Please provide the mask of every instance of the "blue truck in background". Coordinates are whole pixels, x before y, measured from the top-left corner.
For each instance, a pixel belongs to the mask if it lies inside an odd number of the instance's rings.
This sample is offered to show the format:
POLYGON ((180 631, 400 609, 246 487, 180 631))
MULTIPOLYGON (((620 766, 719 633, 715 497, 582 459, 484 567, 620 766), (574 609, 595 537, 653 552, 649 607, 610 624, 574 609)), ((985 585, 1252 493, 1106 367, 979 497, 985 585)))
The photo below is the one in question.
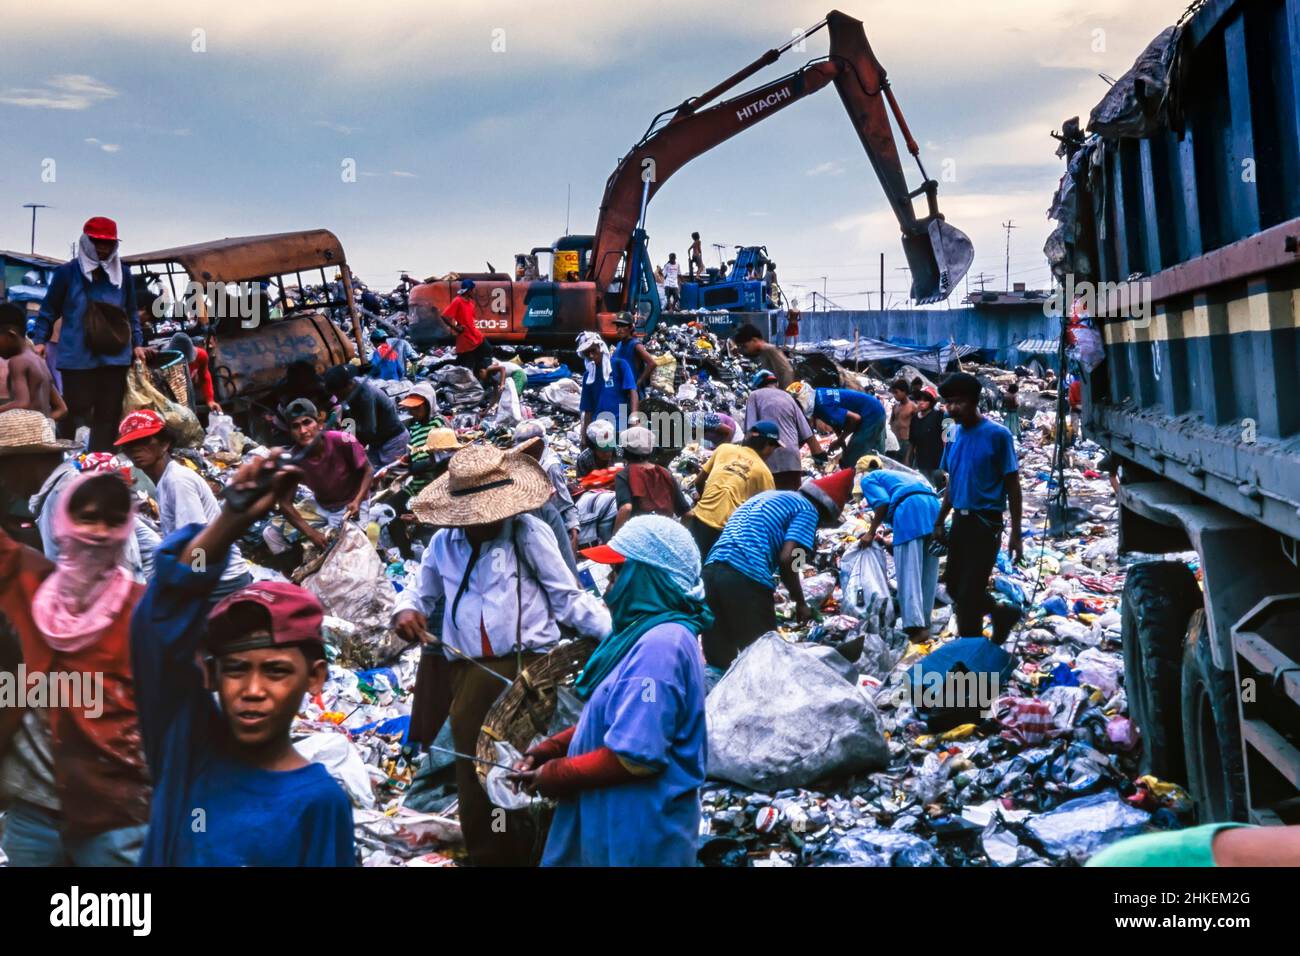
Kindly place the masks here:
POLYGON ((680 284, 681 309, 689 311, 726 309, 730 311, 760 312, 777 307, 769 297, 763 277, 768 260, 766 246, 738 246, 736 255, 725 272, 721 269, 708 269, 703 277, 698 276, 694 279, 683 279, 680 284))
POLYGON ((1300 402, 1290 388, 1300 382, 1300 0, 1202 0, 1156 39, 1092 112, 1085 134, 1068 122, 1059 138, 1068 164, 1052 210, 1058 226, 1045 248, 1060 283, 1088 302, 1101 345, 1093 362, 1085 362, 1085 431, 1109 451, 1120 475, 1120 550, 1154 555, 1197 554, 1196 570, 1183 559, 1146 561, 1128 569, 1122 607, 1126 694, 1143 739, 1145 771, 1188 786, 1201 822, 1236 820, 1262 824, 1300 824, 1300 402))

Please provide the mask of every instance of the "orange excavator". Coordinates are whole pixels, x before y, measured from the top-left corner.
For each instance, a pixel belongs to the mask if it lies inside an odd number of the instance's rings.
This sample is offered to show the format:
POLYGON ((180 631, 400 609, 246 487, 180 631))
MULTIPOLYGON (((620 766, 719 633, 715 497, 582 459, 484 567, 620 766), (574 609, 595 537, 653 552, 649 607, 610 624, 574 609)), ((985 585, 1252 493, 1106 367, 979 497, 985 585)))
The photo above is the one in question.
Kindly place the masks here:
POLYGON ((611 335, 614 315, 623 310, 635 314, 639 331, 651 331, 659 320, 660 305, 644 229, 648 202, 675 171, 718 144, 833 83, 900 224, 903 248, 912 277, 911 298, 918 303, 941 302, 956 288, 974 260, 969 238, 944 220, 937 203, 937 182, 928 176, 883 68, 868 43, 862 22, 835 10, 822 21, 767 53, 707 91, 657 115, 644 135, 622 159, 607 182, 594 235, 566 235, 551 246, 532 249, 532 255, 548 251, 552 257, 551 280, 516 281, 501 272, 465 273, 415 286, 409 295, 412 321, 434 321, 460 289, 462 279, 473 279, 479 326, 491 342, 569 342, 578 333, 592 328, 611 335), (709 105, 824 27, 830 36, 829 54, 763 86, 709 105), (915 190, 908 187, 890 121, 891 113, 923 179, 915 190), (912 202, 924 194, 925 214, 918 217, 912 202))

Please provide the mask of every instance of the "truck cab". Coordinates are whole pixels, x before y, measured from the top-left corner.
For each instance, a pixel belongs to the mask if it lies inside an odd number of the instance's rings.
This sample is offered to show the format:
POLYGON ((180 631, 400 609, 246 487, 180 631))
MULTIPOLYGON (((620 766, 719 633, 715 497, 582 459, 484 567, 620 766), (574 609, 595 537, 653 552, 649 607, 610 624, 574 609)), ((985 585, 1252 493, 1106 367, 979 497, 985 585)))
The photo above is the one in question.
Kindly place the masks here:
POLYGON ((767 249, 763 246, 736 246, 736 255, 727 270, 708 270, 703 278, 698 280, 684 280, 681 284, 681 307, 685 310, 712 310, 725 309, 730 311, 759 312, 769 309, 764 292, 763 275, 767 261, 767 249))

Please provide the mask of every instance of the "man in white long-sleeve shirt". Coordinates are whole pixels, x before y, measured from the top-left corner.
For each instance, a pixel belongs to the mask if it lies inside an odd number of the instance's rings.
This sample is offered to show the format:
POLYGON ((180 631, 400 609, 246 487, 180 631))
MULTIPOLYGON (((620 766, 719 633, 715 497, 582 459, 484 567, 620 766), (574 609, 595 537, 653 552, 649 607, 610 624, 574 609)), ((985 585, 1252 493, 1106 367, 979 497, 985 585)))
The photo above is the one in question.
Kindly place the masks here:
MULTIPOLYGON (((446 705, 456 750, 474 754, 482 722, 504 686, 484 668, 509 679, 559 642, 562 627, 586 638, 603 639, 612 630, 609 612, 596 597, 579 586, 562 558, 554 533, 544 521, 528 513, 548 501, 554 489, 545 471, 530 457, 476 444, 454 454, 445 473, 411 501, 411 509, 421 521, 440 527, 427 547, 418 570, 409 576, 398 599, 392 625, 404 639, 439 642, 428 632, 441 604, 440 643, 451 649, 442 667, 444 676, 416 689, 417 707, 421 693, 450 693, 446 705)), ((456 768, 461 824, 472 865, 527 865, 533 840, 526 816, 495 827, 494 809, 480 785, 473 762, 459 759, 456 768)))

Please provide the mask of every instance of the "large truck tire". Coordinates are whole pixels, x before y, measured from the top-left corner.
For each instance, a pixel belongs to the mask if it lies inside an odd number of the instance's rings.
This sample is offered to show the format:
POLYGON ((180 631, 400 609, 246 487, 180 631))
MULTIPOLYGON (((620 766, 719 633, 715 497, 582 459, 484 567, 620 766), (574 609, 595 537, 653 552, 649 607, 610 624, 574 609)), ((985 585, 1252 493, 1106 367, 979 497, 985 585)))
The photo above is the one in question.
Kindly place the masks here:
POLYGON ((1146 562, 1128 570, 1122 600, 1122 637, 1126 692, 1130 717, 1142 733, 1143 747, 1140 768, 1162 780, 1185 781, 1186 775, 1181 719, 1181 697, 1182 647, 1190 618, 1203 602, 1194 574, 1181 562, 1146 562))
POLYGON ((1198 822, 1243 822, 1248 818, 1239 715, 1234 672, 1217 669, 1212 658, 1208 628, 1203 610, 1197 610, 1190 619, 1183 651, 1181 681, 1182 732, 1189 790, 1197 808, 1198 822))

